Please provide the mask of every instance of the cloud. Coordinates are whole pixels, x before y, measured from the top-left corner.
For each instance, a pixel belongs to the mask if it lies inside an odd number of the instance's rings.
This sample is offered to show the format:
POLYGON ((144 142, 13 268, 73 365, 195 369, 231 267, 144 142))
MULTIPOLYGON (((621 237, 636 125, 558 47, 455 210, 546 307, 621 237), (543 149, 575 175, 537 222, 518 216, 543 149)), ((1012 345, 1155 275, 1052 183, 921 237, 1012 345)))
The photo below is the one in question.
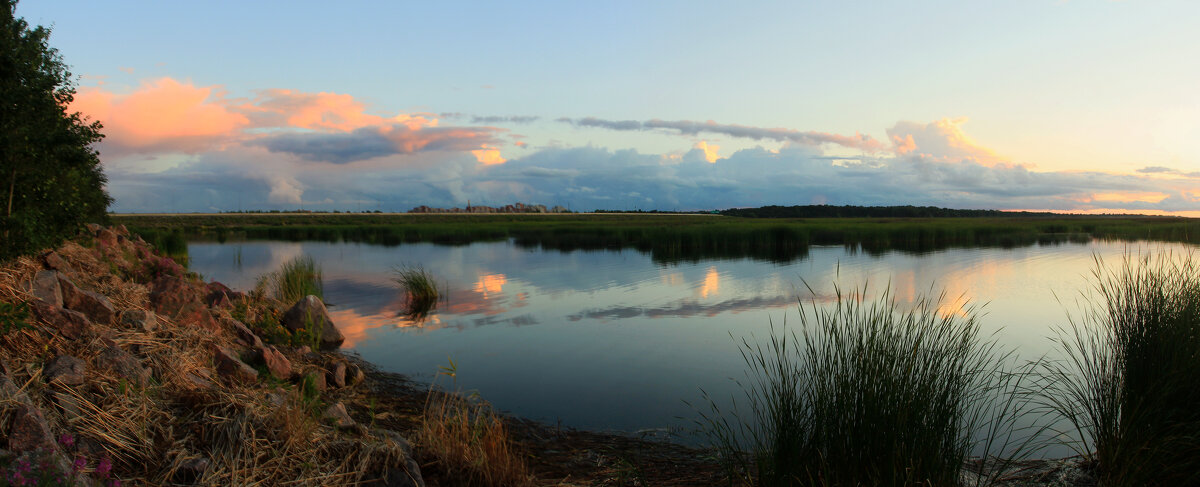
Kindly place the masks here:
POLYGON ((672 131, 680 135, 695 136, 704 133, 716 134, 756 140, 772 140, 814 146, 825 144, 833 144, 870 152, 876 152, 888 149, 886 145, 870 136, 857 133, 851 136, 811 131, 801 131, 784 128, 768 128, 729 124, 719 124, 713 121, 700 122, 696 121, 667 121, 655 119, 646 121, 626 120, 615 121, 589 117, 576 119, 560 118, 555 120, 581 127, 593 127, 624 131, 638 131, 661 130, 672 131))
POLYGON ((885 132, 893 144, 893 149, 898 155, 919 154, 949 161, 970 160, 990 166, 1010 162, 991 150, 980 145, 964 133, 961 126, 968 121, 964 118, 946 118, 925 124, 907 121, 899 122, 885 132))
POLYGON ((541 118, 537 116, 473 116, 470 123, 479 124, 504 123, 511 123, 526 124, 534 122, 541 118))
POLYGON ((172 151, 192 153, 213 148, 240 135, 240 130, 250 125, 250 120, 244 115, 232 109, 222 100, 218 86, 198 87, 169 78, 146 81, 133 93, 117 94, 92 87, 80 87, 70 109, 103 122, 105 136, 104 151, 118 154, 172 151))
POLYGON ((405 155, 428 151, 461 151, 474 153, 477 149, 489 154, 489 163, 502 163, 497 150, 489 146, 496 142, 492 128, 432 127, 414 129, 409 125, 391 125, 363 127, 347 133, 287 133, 262 137, 252 143, 264 147, 273 152, 290 154, 306 160, 341 164, 394 155, 405 155))
POLYGON ((1200 178, 1200 172, 1186 172, 1172 168, 1160 166, 1149 166, 1136 170, 1136 172, 1146 174, 1161 174, 1175 176, 1180 176, 1190 178, 1200 178))

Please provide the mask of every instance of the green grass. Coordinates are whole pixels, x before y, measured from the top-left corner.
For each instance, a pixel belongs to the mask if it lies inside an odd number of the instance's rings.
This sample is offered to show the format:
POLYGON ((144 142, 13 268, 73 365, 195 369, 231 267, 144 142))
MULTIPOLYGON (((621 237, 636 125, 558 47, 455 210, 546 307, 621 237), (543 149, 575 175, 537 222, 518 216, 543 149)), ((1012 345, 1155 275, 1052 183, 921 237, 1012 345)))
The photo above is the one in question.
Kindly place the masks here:
MULTIPOLYGON (((973 308, 949 306, 944 297, 919 297, 912 305, 899 303, 886 291, 871 301, 865 287, 845 295, 837 288, 833 304, 802 303, 800 332, 774 327, 765 344, 743 337, 739 347, 749 371, 740 383, 745 397, 735 398, 731 410, 723 410, 711 399, 699 422, 729 471, 731 483, 771 486, 814 485, 848 486, 867 485, 957 485, 966 459, 972 455, 1020 458, 1028 444, 1013 440, 1011 427, 1023 411, 1022 375, 1008 371, 1012 356, 998 351, 995 340, 981 336, 973 308)), ((994 481, 985 474, 979 483, 994 481)))
POLYGON ((1093 465, 1101 485, 1123 486, 1146 485, 1200 485, 1200 269, 1190 256, 1157 255, 1151 256, 1126 256, 1119 267, 1109 268, 1097 258, 1094 291, 1083 317, 1061 332, 1057 341, 1066 359, 1045 364, 1042 402, 1048 410, 1070 426, 1059 434, 1093 465))
POLYGON ((308 295, 313 295, 323 299, 323 284, 322 271, 312 258, 307 256, 299 256, 284 263, 278 270, 263 277, 268 290, 272 297, 288 305, 294 304, 308 295))
POLYGON ((401 266, 394 270, 395 276, 394 281, 404 290, 408 297, 406 314, 415 317, 424 317, 435 308, 441 296, 440 288, 431 272, 420 266, 401 266))
POLYGON ((302 241, 347 241, 386 245, 425 242, 453 245, 512 239, 518 246, 562 251, 631 248, 647 252, 658 262, 671 263, 717 258, 751 258, 780 262, 804 258, 812 245, 843 245, 870 253, 890 251, 925 252, 952 247, 998 246, 1005 247, 1087 241, 1094 238, 1127 240, 1200 241, 1200 220, 1164 217, 1110 217, 1088 216, 944 218, 831 218, 797 219, 744 218, 708 215, 606 214, 540 215, 396 215, 316 214, 292 215, 231 214, 227 215, 113 215, 113 221, 127 225, 150 240, 156 235, 182 232, 192 239, 260 239, 302 241))

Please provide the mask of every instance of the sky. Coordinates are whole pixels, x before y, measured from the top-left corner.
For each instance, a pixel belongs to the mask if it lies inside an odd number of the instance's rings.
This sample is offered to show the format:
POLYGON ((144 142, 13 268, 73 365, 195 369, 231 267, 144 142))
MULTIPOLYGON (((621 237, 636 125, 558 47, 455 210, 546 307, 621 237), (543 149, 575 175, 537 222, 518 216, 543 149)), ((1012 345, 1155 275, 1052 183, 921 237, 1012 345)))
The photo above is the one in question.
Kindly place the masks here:
POLYGON ((116 212, 196 212, 279 209, 405 211, 419 205, 442 207, 523 202, 578 210, 700 210, 769 205, 900 205, 1200 216, 1200 16, 1200 1, 1073 0, 854 2, 799 1, 781 2, 191 2, 23 0, 16 15, 53 29, 50 41, 77 77, 77 94, 70 108, 103 123, 106 138, 98 145, 116 212))

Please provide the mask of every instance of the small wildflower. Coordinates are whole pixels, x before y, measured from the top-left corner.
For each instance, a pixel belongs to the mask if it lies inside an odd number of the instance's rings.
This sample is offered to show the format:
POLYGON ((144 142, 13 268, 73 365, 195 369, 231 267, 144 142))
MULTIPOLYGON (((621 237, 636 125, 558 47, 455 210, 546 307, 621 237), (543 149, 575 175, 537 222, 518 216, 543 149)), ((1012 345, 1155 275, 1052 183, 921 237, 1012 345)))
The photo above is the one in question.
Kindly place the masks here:
POLYGON ((109 487, 120 487, 122 482, 118 479, 111 479, 113 480, 109 483, 109 487))
POLYGON ((60 436, 58 440, 61 445, 67 448, 72 448, 75 444, 75 439, 70 433, 65 433, 60 436))
POLYGON ((77 472, 81 471, 86 465, 86 460, 83 456, 79 456, 74 460, 73 467, 73 471, 77 472))
POLYGON ((112 464, 111 459, 106 456, 106 457, 101 458, 95 470, 96 474, 98 474, 102 479, 107 478, 110 473, 112 468, 112 464))

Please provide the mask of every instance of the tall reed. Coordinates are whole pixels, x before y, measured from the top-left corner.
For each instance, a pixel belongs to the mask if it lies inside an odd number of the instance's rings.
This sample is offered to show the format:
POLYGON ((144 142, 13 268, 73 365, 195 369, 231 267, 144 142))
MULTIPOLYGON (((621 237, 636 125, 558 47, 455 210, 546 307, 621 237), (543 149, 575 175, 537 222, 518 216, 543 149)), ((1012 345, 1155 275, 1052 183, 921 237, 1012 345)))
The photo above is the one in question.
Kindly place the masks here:
POLYGON ((323 299, 323 276, 320 268, 310 256, 298 256, 286 262, 276 271, 266 276, 265 280, 273 297, 289 305, 298 301, 308 295, 313 295, 323 299))
MULTIPOLYGON (((1009 372, 1010 354, 1000 353, 993 337, 981 337, 974 307, 948 305, 944 293, 935 297, 918 296, 911 305, 898 302, 887 289, 871 300, 866 286, 845 295, 836 285, 832 305, 801 301, 801 333, 773 326, 765 344, 743 338, 739 347, 748 369, 742 385, 744 399, 733 398, 732 410, 724 411, 709 397, 709 411, 701 413, 701 426, 724 460, 733 483, 770 486, 813 485, 958 485, 965 460, 972 455, 1013 455, 1024 445, 1013 441, 1011 427, 1025 404, 1020 394, 1022 375, 1009 372)), ((983 484, 995 478, 986 472, 975 479, 983 484)))
POLYGON ((1056 340, 1066 359, 1044 364, 1042 402, 1047 409, 1070 426, 1059 435, 1094 466, 1101 485, 1121 486, 1146 485, 1200 485, 1200 270, 1190 254, 1178 257, 1168 254, 1134 256, 1127 253, 1118 267, 1110 268, 1096 256, 1093 290, 1081 319, 1071 321, 1068 329, 1061 330, 1056 340))
POLYGON ((394 281, 407 293, 408 298, 406 314, 418 318, 426 316, 430 311, 436 307, 441 295, 441 290, 432 273, 420 266, 403 266, 394 269, 395 275, 394 281))

